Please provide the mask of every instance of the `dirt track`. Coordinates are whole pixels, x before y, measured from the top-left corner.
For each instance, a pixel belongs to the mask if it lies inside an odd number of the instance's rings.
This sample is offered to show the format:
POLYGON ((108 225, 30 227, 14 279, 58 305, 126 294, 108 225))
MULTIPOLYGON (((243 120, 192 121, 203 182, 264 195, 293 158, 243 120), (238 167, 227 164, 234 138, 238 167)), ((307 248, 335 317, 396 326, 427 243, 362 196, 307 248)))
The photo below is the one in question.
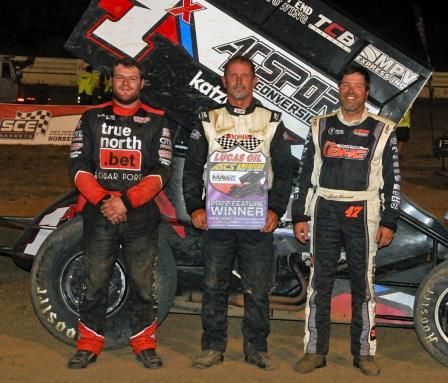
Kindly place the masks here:
MULTIPOLYGON (((234 318, 230 320, 230 341, 224 364, 207 371, 200 371, 190 367, 191 360, 199 350, 200 328, 200 317, 196 315, 171 314, 159 330, 159 350, 165 361, 165 367, 158 371, 152 371, 142 368, 134 358, 129 347, 103 353, 96 364, 83 371, 74 371, 66 368, 67 360, 75 349, 60 342, 47 333, 39 323, 32 310, 29 295, 29 274, 18 269, 5 257, 0 262, 0 299, 2 310, 0 318, 0 382, 66 383, 70 382, 125 382, 130 383, 151 382, 221 382, 225 383, 244 382, 317 382, 360 382, 365 380, 361 373, 351 366, 348 337, 349 325, 334 325, 330 354, 328 358, 327 367, 307 376, 298 376, 293 370, 293 365, 301 353, 302 346, 303 322, 273 321, 270 349, 276 367, 275 371, 265 372, 244 363, 241 352, 241 334, 239 328, 240 319, 234 318)), ((423 377, 430 383, 447 381, 448 370, 437 363, 423 350, 412 329, 378 328, 379 348, 378 359, 383 369, 382 375, 371 379, 377 382, 421 383, 423 377)))
MULTIPOLYGON (((200 332, 200 316, 171 314, 159 331, 159 350, 165 361, 166 367, 158 371, 144 370, 135 360, 129 348, 103 353, 97 363, 84 371, 73 371, 66 368, 66 362, 73 352, 72 348, 58 341, 45 331, 33 313, 30 300, 29 274, 19 269, 7 258, 2 257, 0 264, 0 382, 144 382, 148 381, 159 382, 289 382, 293 381, 310 382, 356 382, 365 380, 362 374, 351 366, 348 337, 350 327, 343 325, 333 325, 333 334, 327 367, 307 376, 300 376, 294 373, 293 365, 302 352, 303 322, 272 321, 272 331, 269 343, 276 370, 269 372, 264 372, 244 363, 241 352, 240 319, 234 318, 230 320, 230 340, 225 363, 205 372, 190 368, 191 360, 199 350, 200 332)), ((70 188, 67 172, 67 147, 36 147, 0 146, 1 171, 0 176, 0 215, 34 215, 58 196, 70 188)), ((448 178, 440 177, 434 173, 440 166, 440 162, 431 156, 431 135, 427 125, 427 108, 423 105, 417 105, 414 111, 414 124, 410 141, 404 149, 402 167, 404 180, 402 189, 411 199, 441 219, 448 209, 448 178)), ((441 382, 448 380, 448 369, 438 364, 424 351, 412 329, 378 328, 378 358, 383 370, 381 376, 370 379, 380 382, 441 382)), ((445 128, 446 115, 443 104, 436 108, 436 138, 445 128)))

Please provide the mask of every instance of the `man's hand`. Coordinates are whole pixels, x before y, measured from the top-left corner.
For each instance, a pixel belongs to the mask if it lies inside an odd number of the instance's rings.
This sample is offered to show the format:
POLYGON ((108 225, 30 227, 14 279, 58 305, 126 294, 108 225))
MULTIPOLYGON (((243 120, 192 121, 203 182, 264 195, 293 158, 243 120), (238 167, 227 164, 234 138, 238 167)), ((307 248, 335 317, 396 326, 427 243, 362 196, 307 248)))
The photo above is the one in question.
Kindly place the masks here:
POLYGON ((376 236, 376 243, 378 244, 378 248, 381 248, 389 245, 391 242, 393 238, 394 234, 393 230, 390 229, 383 226, 379 226, 376 236))
POLYGON ((104 217, 106 217, 112 224, 116 224, 124 222, 127 220, 127 209, 124 204, 120 197, 111 196, 111 198, 103 202, 100 208, 100 210, 104 217))
POLYGON ((259 231, 265 233, 270 233, 274 231, 277 227, 279 219, 278 215, 273 211, 268 209, 266 223, 264 227, 259 231))
POLYGON ((309 238, 308 235, 308 223, 306 222, 301 222, 294 224, 294 233, 296 237, 301 243, 306 244, 309 238))
POLYGON ((126 222, 127 220, 127 214, 122 214, 124 215, 121 215, 116 218, 110 220, 113 225, 114 223, 114 225, 119 223, 126 222))
POLYGON ((206 216, 206 212, 204 208, 202 208, 195 210, 191 215, 191 217, 192 223, 195 228, 203 230, 207 230, 208 229, 207 225, 206 216))

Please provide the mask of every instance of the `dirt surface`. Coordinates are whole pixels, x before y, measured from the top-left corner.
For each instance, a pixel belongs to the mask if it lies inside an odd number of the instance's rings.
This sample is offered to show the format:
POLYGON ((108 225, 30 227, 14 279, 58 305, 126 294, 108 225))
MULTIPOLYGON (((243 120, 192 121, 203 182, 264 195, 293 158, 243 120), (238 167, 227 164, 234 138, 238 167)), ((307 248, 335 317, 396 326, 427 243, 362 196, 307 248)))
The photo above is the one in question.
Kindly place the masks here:
MULTIPOLYGON (((73 371, 66 368, 67 359, 75 352, 73 348, 55 339, 43 329, 33 312, 30 299, 29 273, 19 269, 7 257, 0 257, 0 382, 216 382, 289 382, 293 381, 310 382, 360 382, 366 379, 360 372, 352 367, 349 348, 349 325, 333 325, 331 345, 326 368, 318 370, 310 375, 300 376, 294 373, 293 366, 302 352, 303 322, 272 320, 272 331, 269 339, 270 351, 275 367, 275 371, 265 372, 244 363, 241 348, 240 318, 231 318, 229 328, 229 344, 224 364, 205 371, 199 371, 190 367, 192 358, 199 352, 201 327, 199 315, 170 314, 159 330, 159 350, 165 361, 165 367, 157 371, 146 370, 139 365, 129 347, 103 353, 96 364, 83 371, 73 371)), ((35 147, 2 145, 0 149, 1 170, 0 175, 0 215, 33 216, 61 194, 71 188, 67 170, 67 147, 35 147)), ((448 208, 448 178, 434 174, 441 166, 441 161, 432 157, 428 112, 428 106, 418 102, 413 111, 414 123, 410 140, 404 148, 402 166, 404 193, 419 205, 442 220, 448 208)), ((435 362, 422 348, 413 329, 378 328, 378 360, 382 368, 382 373, 378 378, 369 378, 378 382, 420 382, 424 379, 429 382, 442 382, 448 380, 448 369, 435 362)), ((446 104, 438 103, 435 109, 435 138, 448 129, 444 124, 447 119, 446 104)))

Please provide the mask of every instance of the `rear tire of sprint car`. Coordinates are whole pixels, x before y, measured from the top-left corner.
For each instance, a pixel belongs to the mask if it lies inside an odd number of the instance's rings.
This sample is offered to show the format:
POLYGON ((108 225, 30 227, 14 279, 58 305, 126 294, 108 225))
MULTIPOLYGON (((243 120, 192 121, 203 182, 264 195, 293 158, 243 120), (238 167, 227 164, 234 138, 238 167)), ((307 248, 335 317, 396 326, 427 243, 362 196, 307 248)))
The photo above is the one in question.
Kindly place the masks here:
MULTIPOLYGON (((79 300, 83 292, 84 270, 83 266, 82 231, 83 226, 82 217, 79 216, 65 224, 52 233, 45 241, 37 253, 31 272, 31 291, 33 308, 40 322, 48 332, 63 342, 74 345, 76 341, 79 300)), ((131 333, 128 321, 129 295, 124 264, 120 257, 115 265, 109 288, 109 296, 108 309, 105 333, 107 349, 115 349, 129 344, 129 337, 131 333)), ((158 320, 160 325, 167 315, 175 296, 177 281, 177 276, 175 262, 168 245, 163 243, 159 238, 159 254, 155 271, 156 289, 156 295, 159 302, 158 307, 158 320)))
POLYGON ((425 278, 421 283, 416 294, 414 306, 414 323, 417 335, 424 348, 435 359, 443 365, 448 366, 448 261, 444 261, 433 269, 425 278))

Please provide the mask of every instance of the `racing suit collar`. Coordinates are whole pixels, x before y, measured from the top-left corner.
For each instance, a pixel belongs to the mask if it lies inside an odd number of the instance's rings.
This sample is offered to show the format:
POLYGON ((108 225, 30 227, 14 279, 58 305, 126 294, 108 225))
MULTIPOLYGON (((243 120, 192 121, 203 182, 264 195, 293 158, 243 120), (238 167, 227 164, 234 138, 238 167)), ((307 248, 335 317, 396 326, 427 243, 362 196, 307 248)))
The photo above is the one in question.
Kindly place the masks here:
POLYGON ((358 125, 368 118, 368 113, 367 108, 364 108, 364 110, 362 116, 360 120, 350 121, 345 120, 345 119, 340 108, 337 112, 337 116, 340 122, 347 126, 351 126, 358 125))
POLYGON ((113 100, 112 101, 113 112, 118 115, 123 116, 131 116, 135 114, 138 110, 140 107, 140 99, 136 106, 132 108, 125 108, 119 105, 113 100))
POLYGON ((255 99, 254 98, 248 108, 244 109, 237 107, 234 106, 228 103, 226 103, 226 108, 227 110, 230 114, 239 116, 240 115, 244 115, 252 113, 257 105, 257 103, 255 99))

